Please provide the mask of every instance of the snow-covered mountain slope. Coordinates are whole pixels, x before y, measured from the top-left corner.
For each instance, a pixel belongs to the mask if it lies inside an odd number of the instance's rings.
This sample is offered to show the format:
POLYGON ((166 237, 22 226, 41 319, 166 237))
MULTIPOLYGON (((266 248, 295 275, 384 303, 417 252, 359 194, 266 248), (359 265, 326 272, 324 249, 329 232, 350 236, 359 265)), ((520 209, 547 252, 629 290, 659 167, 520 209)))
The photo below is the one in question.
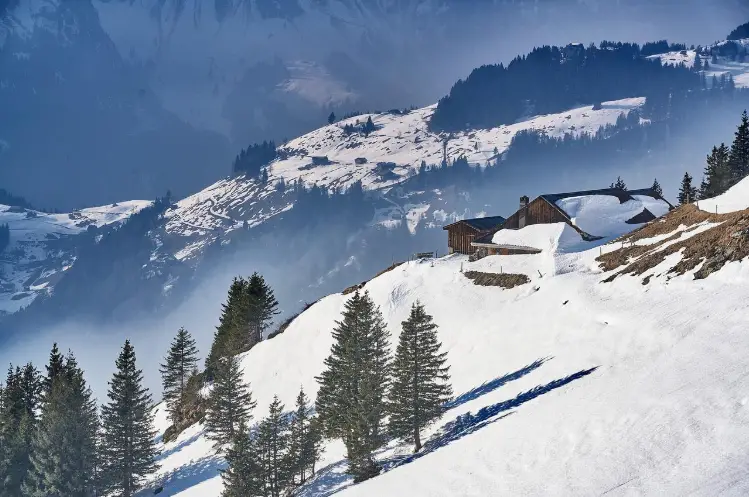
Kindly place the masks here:
MULTIPOLYGON (((280 148, 284 158, 273 161, 269 168, 269 184, 262 185, 243 176, 223 180, 178 202, 175 208, 167 212, 166 232, 190 241, 190 248, 180 249, 178 257, 199 253, 192 249, 205 245, 204 237, 214 238, 240 228, 257 226, 290 208, 290 203, 276 187, 281 182, 287 186, 296 181, 333 189, 346 189, 359 180, 365 190, 385 193, 417 172, 422 161, 433 166, 442 162, 445 137, 428 131, 428 120, 434 110, 434 105, 405 113, 367 114, 347 119, 318 129, 288 142, 280 148), (345 125, 364 124, 370 117, 378 130, 367 135, 357 132, 348 135, 344 130, 345 125), (328 158, 318 166, 313 161, 313 157, 328 158)), ((522 130, 538 130, 553 136, 595 134, 600 128, 616 123, 617 119, 644 105, 643 97, 602 103, 601 109, 593 110, 591 106, 577 108, 563 113, 532 117, 512 125, 452 134, 447 141, 446 155, 449 163, 463 155, 474 166, 496 165, 498 159, 508 148, 514 136, 522 130)), ((414 231, 420 222, 443 221, 448 218, 435 219, 433 213, 445 206, 436 205, 428 212, 430 206, 406 199, 403 206, 392 205, 397 199, 395 195, 384 203, 389 206, 376 221, 385 225, 394 220, 403 220, 413 211, 409 227, 414 231)))
POLYGON ((69 213, 53 214, 27 209, 0 205, 0 225, 8 224, 10 231, 10 243, 6 249, 0 253, 0 315, 15 312, 28 305, 39 295, 51 293, 54 285, 74 263, 76 258, 76 242, 75 237, 89 230, 116 226, 151 203, 147 201, 129 201, 107 206, 87 208, 69 213))
MULTIPOLYGON (((699 52, 703 66, 706 60, 709 64, 709 68, 704 70, 707 86, 711 86, 713 76, 718 78, 732 76, 736 87, 741 88, 749 88, 749 63, 746 59, 746 52, 749 48, 749 38, 744 40, 724 41, 704 47, 699 52), (726 48, 727 44, 744 51, 744 58, 726 54, 726 48)), ((650 56, 649 59, 659 59, 665 65, 678 65, 683 64, 688 68, 693 68, 697 54, 696 50, 684 50, 676 51, 650 56)))
MULTIPOLYGON (((499 495, 746 495, 749 485, 744 468, 749 442, 745 351, 749 344, 745 330, 749 322, 744 289, 749 282, 749 264, 745 259, 728 263, 700 280, 696 268, 681 268, 683 250, 675 250, 641 276, 624 274, 612 279, 611 257, 631 262, 626 251, 639 246, 654 251, 719 230, 747 237, 738 218, 723 218, 707 224, 693 218, 696 208, 686 205, 618 242, 578 252, 558 252, 552 247, 537 255, 491 256, 472 263, 462 256, 406 263, 369 281, 363 288, 381 308, 395 345, 401 324, 413 303, 419 300, 434 317, 449 360, 456 399, 438 423, 427 431, 425 449, 418 457, 409 457, 409 448, 394 441, 378 454, 386 472, 357 486, 345 474, 344 450, 339 442, 329 442, 318 475, 298 492, 305 496, 347 495, 472 496, 499 495), (510 289, 476 285, 466 275, 468 271, 527 275, 529 282, 510 289)), ((255 347, 240 358, 245 378, 258 402, 254 418, 263 417, 275 393, 290 408, 301 385, 313 398, 318 388, 314 377, 320 373, 332 342, 331 333, 348 297, 336 293, 321 300, 297 317, 284 333, 255 347)), ((213 452, 199 423, 181 434, 176 441, 164 445, 160 471, 143 495, 163 484, 162 496, 220 496, 222 459, 213 452)), ((161 408, 156 427, 163 432, 168 423, 161 408)), ((553 225, 538 228, 552 238, 560 231, 553 225)), ((749 218, 748 211, 733 214, 749 218)))

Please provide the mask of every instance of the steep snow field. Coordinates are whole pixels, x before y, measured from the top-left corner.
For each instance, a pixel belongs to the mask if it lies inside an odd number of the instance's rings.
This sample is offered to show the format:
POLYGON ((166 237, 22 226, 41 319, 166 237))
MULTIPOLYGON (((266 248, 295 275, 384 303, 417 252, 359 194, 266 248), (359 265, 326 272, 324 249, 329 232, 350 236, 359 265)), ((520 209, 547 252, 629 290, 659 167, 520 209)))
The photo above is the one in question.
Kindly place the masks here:
POLYGON ((720 196, 710 199, 701 200, 695 203, 699 209, 711 213, 724 214, 742 210, 749 208, 749 178, 745 178, 732 188, 720 196))
POLYGON ((55 214, 0 205, 0 225, 8 224, 10 231, 10 244, 0 255, 0 314, 5 312, 12 313, 31 303, 39 294, 50 290, 50 286, 75 260, 74 250, 64 244, 68 237, 82 233, 90 226, 101 227, 122 222, 145 207, 152 202, 134 200, 106 206, 86 208, 71 213, 55 214))
MULTIPOLYGON (((586 495, 746 495, 749 490, 746 463, 749 452, 749 379, 746 363, 749 317, 745 288, 749 281, 749 262, 731 263, 703 280, 694 280, 691 272, 681 276, 663 274, 681 260, 678 252, 639 277, 621 276, 609 284, 595 259, 601 251, 617 250, 614 246, 562 253, 552 245, 543 254, 488 257, 472 263, 462 256, 407 263, 370 281, 364 288, 381 308, 396 345, 400 326, 414 301, 421 301, 440 327, 440 337, 448 354, 456 399, 441 420, 427 431, 424 453, 418 458, 408 458, 409 448, 393 442, 378 455, 387 470, 380 476, 356 486, 346 477, 341 443, 329 443, 317 478, 304 487, 299 495, 389 496, 586 495), (527 274, 531 282, 509 290, 477 286, 460 272, 469 270, 527 274), (653 275, 646 286, 640 278, 653 275)), ((300 385, 314 398, 317 388, 314 377, 320 373, 331 345, 331 331, 348 297, 337 294, 325 297, 299 316, 282 335, 260 344, 241 358, 244 376, 258 402, 254 419, 264 416, 274 393, 290 408, 300 385)), ((211 449, 199 424, 165 446, 162 467, 153 485, 164 484, 164 496, 219 496, 221 460, 211 449)), ((157 426, 162 431, 168 424, 160 411, 157 426)), ((565 232, 552 225, 548 230, 565 232)))

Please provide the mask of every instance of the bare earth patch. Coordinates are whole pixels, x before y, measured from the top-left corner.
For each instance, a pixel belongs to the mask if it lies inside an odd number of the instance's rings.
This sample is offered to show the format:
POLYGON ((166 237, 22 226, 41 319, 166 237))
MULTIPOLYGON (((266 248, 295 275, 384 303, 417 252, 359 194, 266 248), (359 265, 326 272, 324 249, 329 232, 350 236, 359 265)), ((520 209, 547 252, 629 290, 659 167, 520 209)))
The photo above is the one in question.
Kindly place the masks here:
POLYGON ((506 289, 510 289, 530 282, 530 279, 525 274, 514 274, 504 273, 500 274, 496 273, 487 273, 475 271, 465 271, 464 276, 472 280, 474 284, 482 286, 498 286, 506 289))
MULTIPOLYGON (((726 263, 741 260, 749 255, 749 210, 720 215, 707 213, 698 209, 693 205, 684 205, 662 218, 631 233, 612 243, 622 243, 624 248, 602 255, 596 259, 604 271, 620 270, 608 277, 604 282, 610 282, 620 275, 627 274, 639 276, 663 262, 668 255, 681 252, 682 256, 680 262, 668 270, 668 274, 681 275, 696 268, 704 262, 694 275, 695 279, 702 279, 723 267, 726 263), (705 223, 721 223, 716 226, 674 243, 680 237, 697 229, 705 223), (664 235, 673 233, 673 235, 649 245, 634 245, 637 241, 664 235), (683 230, 678 230, 681 225, 688 227, 683 230)), ((647 284, 651 279, 646 277, 642 284, 647 284)))

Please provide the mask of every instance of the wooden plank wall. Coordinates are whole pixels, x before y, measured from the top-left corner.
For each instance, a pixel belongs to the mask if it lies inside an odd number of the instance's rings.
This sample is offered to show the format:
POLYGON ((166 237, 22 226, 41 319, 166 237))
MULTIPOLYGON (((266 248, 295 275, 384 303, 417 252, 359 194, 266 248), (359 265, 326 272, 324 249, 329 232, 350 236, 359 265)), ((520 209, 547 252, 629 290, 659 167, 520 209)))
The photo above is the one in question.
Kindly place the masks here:
MULTIPOLYGON (((546 201, 539 197, 528 204, 526 218, 526 225, 537 224, 548 224, 560 222, 568 222, 568 219, 546 201)), ((501 228, 515 229, 519 229, 519 210, 510 216, 501 228)))
POLYGON ((484 232, 479 231, 472 228, 463 223, 459 223, 448 229, 448 246, 454 253, 471 254, 474 250, 470 243, 483 234, 484 232))

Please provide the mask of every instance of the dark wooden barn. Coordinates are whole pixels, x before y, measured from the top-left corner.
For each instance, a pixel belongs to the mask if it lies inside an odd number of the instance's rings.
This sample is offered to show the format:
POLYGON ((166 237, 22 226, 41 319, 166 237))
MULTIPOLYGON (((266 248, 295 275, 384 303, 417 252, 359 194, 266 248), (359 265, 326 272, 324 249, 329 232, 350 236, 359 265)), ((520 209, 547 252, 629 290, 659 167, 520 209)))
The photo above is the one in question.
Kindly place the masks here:
POLYGON ((442 228, 448 232, 448 245, 449 253, 471 254, 474 250, 471 245, 473 241, 487 234, 496 232, 505 221, 505 218, 498 216, 461 220, 446 226, 442 228))

